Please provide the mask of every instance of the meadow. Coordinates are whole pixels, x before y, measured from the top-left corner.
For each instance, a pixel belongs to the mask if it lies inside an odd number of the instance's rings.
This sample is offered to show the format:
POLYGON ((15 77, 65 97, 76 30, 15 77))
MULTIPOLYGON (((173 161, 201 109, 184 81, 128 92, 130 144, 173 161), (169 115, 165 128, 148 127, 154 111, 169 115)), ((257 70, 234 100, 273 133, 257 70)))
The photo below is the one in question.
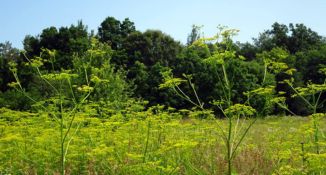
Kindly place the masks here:
MULTIPOLYGON (((221 131, 218 126, 227 128, 227 119, 204 119, 192 118, 182 112, 173 110, 162 110, 158 107, 146 111, 121 114, 116 114, 108 119, 100 119, 84 113, 76 114, 75 122, 68 136, 69 145, 66 150, 65 162, 65 174, 223 174, 227 173, 226 146, 221 137, 221 131)), ((326 174, 326 144, 324 135, 319 136, 324 139, 319 142, 319 153, 317 154, 315 149, 313 119, 308 117, 288 117, 271 116, 266 118, 257 120, 243 141, 233 161, 233 174, 326 174)), ((56 121, 47 115, 40 113, 19 112, 1 108, 0 129, 0 174, 60 174, 60 128, 56 121)), ((326 118, 319 118, 319 130, 321 134, 326 131, 326 118)), ((251 119, 243 119, 242 123, 248 123, 251 119)))
POLYGON ((263 32, 255 45, 235 43, 232 39, 239 31, 220 25, 217 34, 209 38, 199 36, 200 27, 194 25, 187 45, 183 45, 160 31, 150 30, 143 32, 137 31, 131 21, 127 18, 122 22, 108 16, 102 23, 97 35, 87 33, 86 27, 80 22, 75 26, 45 29, 39 37, 27 37, 24 42, 25 50, 12 49, 10 43, 0 44, 0 63, 1 68, 0 91, 0 174, 108 174, 117 175, 196 174, 259 175, 326 174, 326 93, 326 39, 302 25, 289 25, 291 35, 286 31, 281 35, 277 32, 280 27, 288 30, 287 26, 273 23, 273 30, 263 32), (278 43, 278 36, 287 36, 283 44, 278 43), (299 31, 310 37, 305 40, 300 36, 296 36, 299 31), (117 31, 112 31, 112 24, 118 24, 117 31))

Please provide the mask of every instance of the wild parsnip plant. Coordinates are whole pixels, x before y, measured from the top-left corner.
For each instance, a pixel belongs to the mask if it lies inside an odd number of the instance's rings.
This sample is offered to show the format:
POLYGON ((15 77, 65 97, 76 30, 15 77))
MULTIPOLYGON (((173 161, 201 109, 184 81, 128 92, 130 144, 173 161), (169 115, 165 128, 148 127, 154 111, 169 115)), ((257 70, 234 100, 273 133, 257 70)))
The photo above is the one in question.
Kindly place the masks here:
POLYGON ((76 89, 74 92, 72 81, 73 79, 78 77, 78 75, 73 73, 69 70, 63 71, 57 74, 53 69, 53 72, 51 73, 42 72, 41 68, 45 61, 42 57, 43 54, 48 54, 50 57, 49 61, 53 66, 53 61, 55 58, 56 53, 45 48, 40 56, 30 59, 25 55, 29 65, 36 71, 40 79, 46 83, 50 88, 54 92, 52 96, 47 99, 41 100, 43 101, 38 101, 29 96, 25 93, 25 89, 21 85, 17 72, 18 71, 13 64, 11 69, 14 75, 16 82, 11 83, 11 86, 15 88, 18 91, 26 95, 26 97, 35 102, 35 105, 41 108, 42 112, 47 113, 52 119, 56 121, 59 126, 60 138, 60 163, 61 165, 60 170, 61 174, 65 174, 65 164, 70 144, 79 128, 79 123, 76 128, 72 126, 76 124, 75 121, 76 113, 80 108, 82 104, 86 101, 93 89, 88 82, 88 84, 77 87, 77 91, 81 92, 81 96, 78 100, 76 97, 76 89), (69 93, 67 95, 67 89, 69 93))
MULTIPOLYGON (((319 154, 325 154, 325 149, 320 147, 324 147, 326 141, 324 132, 320 128, 320 122, 326 115, 325 113, 318 113, 318 109, 322 107, 325 103, 325 99, 322 99, 322 96, 326 89, 326 78, 323 84, 317 84, 310 82, 304 87, 296 87, 294 81, 293 74, 296 70, 288 66, 284 61, 289 55, 286 51, 280 48, 275 48, 268 52, 264 51, 263 53, 258 55, 258 57, 262 58, 264 62, 265 66, 265 72, 270 71, 274 73, 284 73, 289 76, 283 80, 283 84, 287 85, 293 90, 292 98, 299 98, 306 104, 308 109, 310 109, 311 113, 309 117, 313 123, 306 129, 305 135, 311 135, 309 140, 302 139, 301 143, 301 148, 302 166, 301 171, 306 172, 304 173, 322 174, 324 166, 317 168, 307 168, 307 164, 314 164, 311 162, 319 162, 325 160, 324 155, 319 154), (312 149, 305 149, 310 147, 311 140, 313 146, 315 149, 314 153, 309 152, 312 149)), ((279 96, 270 100, 276 104, 290 113, 290 114, 295 115, 288 107, 285 102, 285 97, 283 97, 284 92, 279 92, 279 96)), ((291 172, 295 171, 288 165, 285 167, 280 167, 287 169, 291 172)), ((326 75, 324 67, 318 71, 326 75)))
MULTIPOLYGON (((307 135, 310 135, 310 141, 302 141, 302 150, 305 150, 306 147, 311 147, 309 143, 311 140, 315 151, 312 152, 308 151, 303 151, 302 158, 303 156, 303 169, 309 173, 322 174, 324 170, 325 166, 320 166, 319 163, 325 160, 326 151, 325 145, 326 147, 326 141, 325 132, 320 127, 320 123, 324 117, 326 119, 326 113, 318 113, 318 109, 325 104, 325 99, 321 98, 322 94, 326 92, 326 78, 323 84, 315 84, 310 82, 304 87, 295 87, 293 83, 293 79, 291 79, 284 82, 289 85, 294 92, 294 96, 293 94, 292 97, 297 97, 301 98, 312 112, 312 113, 309 117, 312 122, 308 130, 307 135), (312 167, 317 167, 312 170, 307 167, 312 167), (306 167, 308 163, 310 166, 306 167)), ((321 69, 320 71, 326 75, 325 70, 321 69)))
MULTIPOLYGON (((232 97, 235 95, 232 90, 233 84, 229 79, 230 76, 226 70, 230 60, 235 59, 245 60, 245 58, 241 56, 237 56, 235 51, 232 48, 232 37, 237 34, 238 30, 230 29, 225 27, 219 26, 219 33, 215 36, 211 38, 202 38, 194 42, 191 47, 205 47, 209 42, 216 41, 214 50, 208 58, 204 59, 204 61, 208 66, 215 67, 220 67, 222 70, 222 75, 217 75, 222 84, 223 93, 224 94, 211 103, 218 107, 223 116, 227 118, 228 124, 226 128, 222 127, 217 121, 217 126, 220 130, 220 135, 225 144, 227 152, 225 158, 228 165, 228 174, 236 173, 233 170, 233 162, 240 146, 248 132, 255 122, 257 118, 252 120, 246 120, 251 116, 257 115, 255 109, 249 105, 249 94, 257 93, 261 89, 254 90, 250 92, 246 93, 248 100, 246 104, 232 104, 232 97)), ((159 88, 170 88, 180 97, 186 100, 198 108, 204 111, 204 105, 199 98, 194 85, 191 81, 191 76, 187 75, 183 76, 187 79, 174 78, 170 70, 162 73, 166 83, 161 84, 159 88), (193 91, 194 100, 180 88, 180 83, 186 83, 186 81, 193 91)), ((265 69, 264 78, 260 88, 266 91, 274 87, 264 87, 265 77, 267 76, 267 72, 265 69)), ((270 98, 273 93, 267 92, 269 93, 259 93, 259 95, 265 96, 270 98)), ((265 105, 266 110, 271 107, 271 104, 267 105, 265 105)), ((269 101, 266 97, 265 101, 269 101)))
MULTIPOLYGON (((108 77, 113 74, 112 68, 108 68, 109 64, 109 54, 111 54, 107 49, 94 38, 92 41, 92 48, 87 51, 85 55, 81 56, 75 56, 73 61, 77 72, 73 72, 72 70, 61 70, 60 72, 56 72, 53 65, 56 58, 56 52, 44 48, 40 56, 31 59, 24 55, 28 62, 28 66, 34 69, 39 78, 49 89, 50 96, 46 99, 40 100, 35 99, 26 93, 24 88, 21 84, 17 72, 18 71, 14 63, 11 63, 11 70, 16 80, 17 81, 9 84, 36 104, 33 106, 40 111, 39 112, 45 113, 55 121, 56 121, 59 126, 60 138, 60 170, 61 174, 65 174, 66 165, 65 164, 70 144, 78 131, 81 124, 81 122, 76 122, 76 113, 83 111, 88 114, 86 106, 90 104, 87 100, 90 98, 91 93, 97 95, 97 92, 102 90, 97 86, 109 88, 107 85, 110 79, 114 78, 118 81, 118 77, 108 77), (52 72, 48 72, 42 71, 42 66, 46 63, 50 63, 53 69, 52 72)), ((102 94, 102 97, 111 97, 105 94, 102 94)), ((121 92, 124 87, 120 87, 121 92)), ((115 96, 123 95, 121 93, 115 96)), ((94 111, 92 113, 96 115, 94 111)))

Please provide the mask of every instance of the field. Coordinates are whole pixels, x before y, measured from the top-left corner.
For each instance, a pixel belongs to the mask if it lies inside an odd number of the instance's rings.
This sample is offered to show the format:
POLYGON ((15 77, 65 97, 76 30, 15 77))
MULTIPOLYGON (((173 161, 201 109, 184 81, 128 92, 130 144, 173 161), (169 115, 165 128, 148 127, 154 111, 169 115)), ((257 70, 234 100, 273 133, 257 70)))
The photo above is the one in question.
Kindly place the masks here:
MULTIPOLYGON (((100 119, 84 114, 78 114, 67 138, 65 149, 65 174, 225 174, 227 170, 227 163, 225 159, 226 151, 225 144, 221 136, 221 128, 227 128, 227 120, 215 119, 199 119, 184 117, 178 112, 155 111, 151 110, 143 112, 137 112, 130 114, 117 114, 108 119, 100 119)), ((313 119, 306 117, 279 117, 275 116, 257 120, 242 143, 233 161, 233 174, 326 174, 326 153, 325 136, 320 135, 324 142, 319 141, 319 155, 315 150, 313 119)), ((12 111, 2 107, 0 122, 0 174, 60 174, 60 161, 61 153, 60 136, 61 132, 56 120, 46 115, 12 111)), ((319 133, 326 132, 326 119, 319 119, 319 133)), ((247 123, 252 119, 242 119, 242 123, 247 123)))
POLYGON ((121 22, 113 17, 108 17, 102 22, 97 34, 88 33, 87 27, 80 21, 77 26, 46 28, 38 37, 28 36, 24 41, 24 50, 12 48, 10 43, 0 44, 0 174, 53 174, 67 175, 71 174, 154 175, 180 174, 221 175, 261 175, 326 174, 326 39, 301 24, 285 26, 275 22, 271 30, 267 30, 254 40, 254 45, 236 42, 231 39, 238 34, 239 30, 219 25, 215 36, 207 37, 199 36, 201 27, 194 25, 185 45, 158 30, 137 31, 133 23, 127 18, 121 22))

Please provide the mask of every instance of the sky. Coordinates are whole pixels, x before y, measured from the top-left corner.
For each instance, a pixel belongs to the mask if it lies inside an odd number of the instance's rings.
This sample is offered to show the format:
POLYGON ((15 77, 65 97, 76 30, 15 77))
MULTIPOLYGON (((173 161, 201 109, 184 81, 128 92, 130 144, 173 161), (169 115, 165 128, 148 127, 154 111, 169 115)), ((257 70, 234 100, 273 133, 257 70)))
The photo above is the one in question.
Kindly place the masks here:
POLYGON ((303 23, 321 35, 326 36, 326 0, 114 0, 6 0, 2 0, 0 6, 0 15, 1 19, 0 34, 0 42, 10 41, 15 48, 23 49, 22 41, 26 35, 36 36, 41 33, 43 29, 53 26, 57 27, 75 25, 79 19, 87 26, 89 31, 93 30, 96 32, 102 21, 108 16, 112 16, 121 21, 128 17, 135 25, 138 30, 143 31, 150 29, 158 29, 171 36, 182 43, 186 43, 187 37, 191 30, 191 25, 203 25, 202 31, 206 37, 214 35, 217 31, 217 25, 223 25, 240 30, 239 35, 234 39, 241 42, 251 42, 253 37, 257 37, 263 31, 269 29, 274 22, 277 22, 288 25, 290 23, 303 23))

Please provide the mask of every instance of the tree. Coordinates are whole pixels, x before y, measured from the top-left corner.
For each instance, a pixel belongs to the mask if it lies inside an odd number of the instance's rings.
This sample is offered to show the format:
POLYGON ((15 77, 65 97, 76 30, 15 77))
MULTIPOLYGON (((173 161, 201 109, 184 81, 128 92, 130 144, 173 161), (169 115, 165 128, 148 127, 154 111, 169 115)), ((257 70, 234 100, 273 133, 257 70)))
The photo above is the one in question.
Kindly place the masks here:
POLYGON ((120 27, 121 29, 121 36, 124 38, 128 37, 131 33, 136 31, 136 29, 134 23, 135 22, 130 21, 130 19, 129 18, 125 18, 123 22, 122 22, 120 27))
POLYGON ((39 37, 35 37, 30 35, 29 35, 25 36, 25 37, 23 41, 24 50, 25 50, 27 55, 30 57, 37 55, 41 52, 41 48, 39 47, 41 47, 39 37))
POLYGON ((236 44, 238 48, 237 50, 237 54, 244 56, 248 62, 249 61, 254 60, 256 57, 256 55, 259 51, 259 49, 254 45, 248 42, 244 43, 237 42, 236 44))
POLYGON ((8 41, 4 43, 0 43, 0 107, 5 107, 17 110, 25 110, 30 109, 31 104, 29 100, 24 97, 22 93, 18 93, 14 90, 10 88, 10 84, 15 81, 15 79, 12 73, 13 67, 14 65, 16 70, 19 70, 19 76, 24 78, 21 83, 25 88, 31 82, 33 75, 25 68, 25 61, 22 57, 19 50, 15 48, 14 49, 8 41))
POLYGON ((272 26, 272 28, 271 30, 267 30, 260 34, 258 38, 259 39, 254 39, 254 44, 262 50, 270 50, 275 47, 279 47, 287 49, 288 39, 288 28, 286 25, 275 22, 272 26))
POLYGON ((120 50, 114 51, 115 55, 112 60, 117 66, 124 67, 128 72, 127 76, 129 80, 133 81, 136 88, 135 90, 135 94, 137 97, 141 97, 146 100, 150 100, 150 104, 156 104, 159 102, 163 102, 160 93, 157 89, 158 85, 162 82, 162 77, 159 71, 165 68, 163 67, 172 67, 176 65, 177 55, 182 51, 182 45, 171 37, 167 35, 160 31, 153 30, 149 30, 143 33, 141 32, 134 32, 130 33, 124 41, 122 46, 120 50))
POLYGON ((294 55, 296 59, 295 66, 297 70, 297 74, 299 74, 298 76, 302 79, 303 83, 303 84, 307 84, 310 80, 313 83, 320 84, 324 83, 325 78, 325 74, 319 71, 321 68, 325 68, 326 66, 326 44, 318 49, 313 49, 308 51, 302 52, 298 52, 294 55))
POLYGON ((4 42, 6 43, 0 43, 0 91, 4 92, 9 89, 8 84, 9 83, 15 80, 11 73, 9 63, 12 62, 16 63, 17 65, 20 58, 19 50, 15 48, 13 48, 9 42, 4 42))
POLYGON ((187 41, 187 45, 190 45, 201 37, 201 29, 203 26, 192 25, 192 29, 190 34, 188 36, 187 41))
POLYGON ((319 47, 323 41, 323 38, 309 28, 302 24, 295 24, 290 23, 288 28, 285 24, 280 24, 276 22, 272 25, 272 29, 266 31, 260 34, 258 38, 254 40, 256 47, 260 48, 261 51, 266 50, 266 51, 271 50, 276 47, 279 47, 287 50, 293 53, 300 51, 308 50, 314 48, 319 47))
POLYGON ((109 44, 114 50, 121 48, 122 43, 125 38, 131 33, 136 31, 135 27, 133 22, 129 20, 129 18, 124 19, 122 23, 118 20, 113 17, 107 17, 101 24, 98 30, 98 35, 101 42, 105 42, 109 44))
POLYGON ((173 38, 159 31, 149 30, 143 33, 139 32, 135 32, 129 35, 123 45, 123 49, 128 56, 127 61, 121 61, 126 64, 127 68, 135 64, 136 60, 142 63, 146 66, 152 66, 157 63, 159 63, 163 66, 170 66, 174 65, 174 63, 178 54, 181 51, 182 47, 180 43, 175 41, 173 38))
POLYGON ((119 47, 121 38, 120 33, 121 35, 120 25, 120 21, 116 19, 113 17, 107 17, 101 24, 98 30, 98 32, 99 38, 101 42, 105 42, 109 44, 113 49, 117 49, 119 47))
POLYGON ((69 27, 61 27, 58 29, 55 27, 51 27, 44 29, 40 35, 36 37, 30 36, 26 36, 24 40, 24 48, 27 52, 26 55, 30 57, 40 56, 42 49, 48 49, 57 51, 57 57, 53 60, 52 65, 45 63, 45 68, 49 70, 56 69, 54 70, 59 70, 63 68, 67 69, 72 67, 72 55, 76 53, 81 53, 85 51, 89 48, 90 44, 89 35, 87 31, 87 27, 80 21, 78 21, 77 25, 72 25, 69 27))
POLYGON ((322 45, 323 39, 317 32, 316 32, 307 27, 303 24, 295 24, 295 25, 291 23, 289 26, 291 32, 291 36, 289 40, 288 50, 292 53, 294 53, 300 51, 304 51, 312 49, 317 48, 322 45))

